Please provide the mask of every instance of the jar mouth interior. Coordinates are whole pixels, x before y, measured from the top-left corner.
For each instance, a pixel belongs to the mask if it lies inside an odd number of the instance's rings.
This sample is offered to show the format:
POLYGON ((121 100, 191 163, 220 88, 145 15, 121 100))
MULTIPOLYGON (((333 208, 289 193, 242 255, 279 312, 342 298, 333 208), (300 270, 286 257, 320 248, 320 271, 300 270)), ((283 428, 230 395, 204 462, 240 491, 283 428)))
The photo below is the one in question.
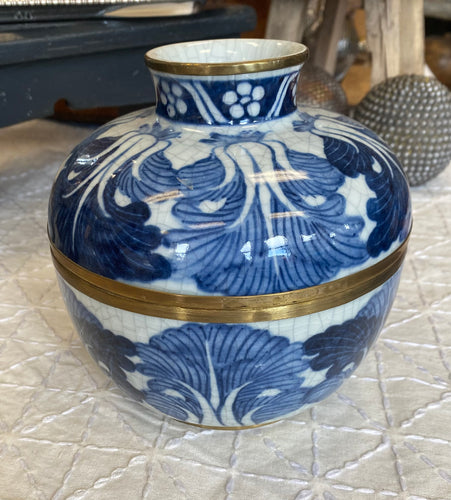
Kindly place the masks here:
POLYGON ((236 74, 248 72, 267 71, 303 64, 308 56, 308 50, 306 46, 300 43, 282 40, 260 39, 219 39, 205 41, 183 42, 154 48, 146 53, 146 62, 149 67, 154 70, 178 74, 205 75, 219 75, 236 74))

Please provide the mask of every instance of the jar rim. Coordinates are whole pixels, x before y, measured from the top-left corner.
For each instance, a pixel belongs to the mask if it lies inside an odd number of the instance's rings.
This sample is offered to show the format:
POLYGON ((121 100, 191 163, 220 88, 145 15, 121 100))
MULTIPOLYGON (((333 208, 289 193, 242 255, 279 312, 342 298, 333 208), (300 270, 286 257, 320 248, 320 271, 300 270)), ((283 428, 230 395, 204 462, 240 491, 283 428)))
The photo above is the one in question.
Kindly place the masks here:
POLYGON ((152 70, 168 73, 182 75, 212 76, 221 75, 231 75, 269 71, 301 65, 308 59, 308 48, 301 43, 284 40, 266 39, 254 39, 250 38, 238 39, 231 38, 183 42, 156 47, 148 51, 145 55, 146 64, 152 70))

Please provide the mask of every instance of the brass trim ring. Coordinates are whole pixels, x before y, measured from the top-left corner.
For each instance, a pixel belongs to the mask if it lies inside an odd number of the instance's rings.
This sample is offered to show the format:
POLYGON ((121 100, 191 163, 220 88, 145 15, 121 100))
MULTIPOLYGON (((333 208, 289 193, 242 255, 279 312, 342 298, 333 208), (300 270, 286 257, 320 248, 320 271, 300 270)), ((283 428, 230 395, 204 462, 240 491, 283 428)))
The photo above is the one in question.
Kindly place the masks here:
MULTIPOLYGON (((299 65, 305 62, 308 58, 309 51, 305 45, 299 43, 276 40, 273 40, 274 44, 282 42, 288 45, 296 46, 296 50, 284 55, 262 59, 254 60, 223 62, 214 63, 210 62, 189 62, 175 61, 158 56, 159 47, 152 49, 145 54, 145 60, 146 64, 150 69, 166 73, 182 75, 213 76, 242 74, 276 70, 299 65)), ((172 45, 185 45, 188 43, 192 46, 196 44, 203 45, 210 42, 202 41, 197 42, 184 42, 172 45)), ((239 39, 243 43, 251 43, 256 41, 261 42, 261 40, 243 39, 239 39)), ((266 39, 264 43, 270 43, 266 39)), ((226 39, 217 41, 226 41, 226 39)))
POLYGON ((280 422, 280 419, 278 420, 271 421, 258 424, 249 425, 241 426, 213 426, 205 425, 187 421, 183 421, 178 419, 173 419, 180 423, 185 424, 199 428, 211 430, 218 430, 229 431, 244 430, 253 429, 266 426, 280 422))
POLYGON ((371 291, 384 283, 400 268, 407 250, 408 237, 393 253, 377 263, 354 274, 326 283, 304 289, 274 294, 247 296, 205 296, 185 295, 152 290, 130 285, 107 278, 85 269, 68 258, 51 243, 51 252, 55 267, 64 280, 76 289, 94 299, 111 306, 140 314, 170 319, 210 323, 244 323, 292 318, 315 313, 347 303, 371 291))

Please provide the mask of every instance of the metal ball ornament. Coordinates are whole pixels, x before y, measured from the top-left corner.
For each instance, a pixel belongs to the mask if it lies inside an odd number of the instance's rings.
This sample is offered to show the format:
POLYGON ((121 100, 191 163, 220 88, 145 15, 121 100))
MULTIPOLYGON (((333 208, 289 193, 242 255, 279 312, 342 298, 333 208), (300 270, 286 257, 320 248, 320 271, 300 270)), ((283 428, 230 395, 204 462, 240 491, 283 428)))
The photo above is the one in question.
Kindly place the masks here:
POLYGON ((302 69, 296 95, 298 104, 317 106, 327 110, 342 114, 347 114, 348 110, 348 106, 346 94, 338 81, 324 69, 307 62, 302 69))
POLYGON ((417 75, 401 75, 387 80, 373 87, 355 109, 353 117, 367 127, 371 129, 387 143, 401 162, 411 186, 417 186, 423 184, 443 171, 451 161, 451 93, 446 87, 433 77, 417 75))

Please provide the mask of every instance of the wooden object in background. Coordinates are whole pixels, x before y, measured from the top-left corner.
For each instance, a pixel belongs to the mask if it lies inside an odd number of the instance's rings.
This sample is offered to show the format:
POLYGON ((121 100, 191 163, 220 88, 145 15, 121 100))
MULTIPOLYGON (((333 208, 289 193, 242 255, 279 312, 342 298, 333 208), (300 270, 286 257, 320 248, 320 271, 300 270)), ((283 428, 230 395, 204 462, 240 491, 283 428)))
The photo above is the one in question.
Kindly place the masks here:
POLYGON ((265 38, 274 39, 281 39, 293 41, 301 41, 306 27, 305 23, 307 16, 308 0, 272 0, 269 11, 267 20, 265 38))
POLYGON ((342 36, 347 9, 347 0, 330 0, 325 3, 324 18, 317 36, 317 43, 312 49, 312 54, 311 58, 315 66, 321 67, 329 73, 333 75, 335 71, 337 56, 337 46, 339 41, 342 36))
POLYGON ((451 89, 451 33, 447 33, 442 36, 427 36, 425 42, 425 58, 428 66, 439 81, 451 89))
POLYGON ((437 19, 451 20, 451 0, 426 0, 424 4, 424 13, 426 17, 439 18, 437 19))
POLYGON ((365 0, 366 26, 368 47, 372 55, 372 69, 371 82, 372 86, 388 78, 404 74, 424 74, 424 0, 365 0))
MULTIPOLYGON (((314 65, 324 69, 330 74, 334 74, 337 56, 337 45, 343 33, 344 24, 349 0, 327 0, 324 9, 324 17, 318 32, 317 42, 313 47, 309 47, 311 51, 311 59, 314 65)), ((272 0, 269 11, 265 36, 267 38, 301 41, 307 27, 309 0, 272 0)))

